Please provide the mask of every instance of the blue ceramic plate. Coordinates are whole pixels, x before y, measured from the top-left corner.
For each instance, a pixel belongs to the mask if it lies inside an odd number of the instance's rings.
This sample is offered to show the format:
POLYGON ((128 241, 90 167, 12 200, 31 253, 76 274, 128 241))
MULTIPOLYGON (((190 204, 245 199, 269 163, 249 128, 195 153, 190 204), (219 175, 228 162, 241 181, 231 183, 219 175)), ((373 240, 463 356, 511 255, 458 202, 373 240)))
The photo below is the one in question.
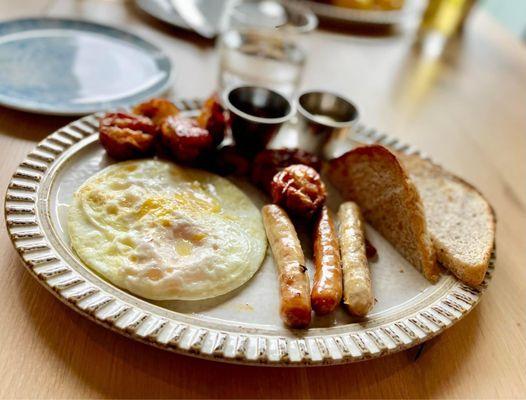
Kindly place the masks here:
POLYGON ((110 27, 84 21, 48 18, 30 18, 0 23, 0 104, 13 108, 39 113, 61 115, 80 115, 111 108, 130 105, 159 94, 169 86, 171 75, 171 62, 159 48, 134 35, 110 27))

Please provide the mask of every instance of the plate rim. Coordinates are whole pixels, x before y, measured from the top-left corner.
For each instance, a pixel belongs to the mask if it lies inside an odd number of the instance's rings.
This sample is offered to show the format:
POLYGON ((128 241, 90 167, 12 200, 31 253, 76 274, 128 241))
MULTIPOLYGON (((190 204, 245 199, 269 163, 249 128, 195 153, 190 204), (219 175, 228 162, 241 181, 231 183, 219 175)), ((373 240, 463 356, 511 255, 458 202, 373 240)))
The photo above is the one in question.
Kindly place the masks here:
MULTIPOLYGON (((30 16, 26 17, 8 19, 0 21, 0 28, 10 24, 25 23, 33 21, 40 22, 70 23, 78 24, 113 32, 121 36, 112 36, 102 33, 103 36, 109 37, 132 44, 148 52, 155 60, 155 64, 159 67, 160 63, 166 63, 167 67, 166 72, 167 76, 162 84, 153 91, 150 90, 156 85, 151 86, 135 95, 133 102, 138 101, 142 101, 148 98, 153 97, 165 92, 173 85, 175 77, 172 60, 159 46, 140 36, 116 26, 101 23, 87 19, 53 16, 30 16), (153 57, 154 52, 158 54, 158 57, 153 57)), ((97 104, 110 104, 104 108, 120 107, 124 107, 131 104, 129 101, 124 103, 122 99, 113 100, 109 102, 93 102, 91 108, 86 108, 81 110, 61 107, 53 109, 41 108, 37 105, 25 105, 23 100, 10 101, 8 97, 0 96, 0 106, 19 111, 27 112, 41 115, 64 116, 81 116, 95 113, 101 111, 101 107, 97 107, 97 104)), ((60 29, 79 30, 74 28, 56 28, 60 29)))
MULTIPOLYGON (((478 303, 492 276, 495 260, 495 251, 491 257, 490 266, 482 284, 475 289, 457 281, 440 297, 422 308, 406 312, 407 315, 360 330, 349 329, 326 335, 322 333, 303 337, 292 330, 289 336, 263 334, 249 330, 231 331, 194 325, 190 322, 167 317, 142 309, 84 279, 80 273, 61 258, 42 226, 47 224, 47 199, 39 198, 40 188, 50 170, 57 166, 57 159, 71 147, 85 139, 89 142, 97 131, 97 122, 102 112, 76 120, 54 132, 37 144, 16 169, 8 185, 4 202, 7 232, 25 267, 42 285, 68 306, 93 321, 123 335, 165 350, 212 360, 249 365, 282 366, 309 366, 342 364, 380 357, 410 348, 438 335, 468 314, 478 303)), ((413 147, 361 124, 356 130, 356 134, 395 150, 430 159, 413 147)), ((200 106, 200 100, 176 100, 177 108, 190 111, 200 106)))
POLYGON ((320 18, 331 20, 351 23, 371 25, 383 25, 387 26, 404 24, 408 20, 413 18, 421 12, 425 5, 421 0, 409 0, 401 9, 395 10, 366 10, 350 8, 319 2, 315 0, 296 0, 308 6, 320 18))

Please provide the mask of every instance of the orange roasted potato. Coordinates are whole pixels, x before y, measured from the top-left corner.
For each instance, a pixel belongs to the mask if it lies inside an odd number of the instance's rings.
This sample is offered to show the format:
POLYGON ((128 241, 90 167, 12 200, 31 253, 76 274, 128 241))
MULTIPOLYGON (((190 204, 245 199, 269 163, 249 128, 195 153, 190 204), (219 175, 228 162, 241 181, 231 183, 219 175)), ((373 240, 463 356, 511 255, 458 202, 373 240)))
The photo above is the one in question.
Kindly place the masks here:
POLYGON ((172 116, 165 119, 161 126, 161 144, 166 147, 169 154, 177 161, 183 163, 194 163, 202 159, 204 155, 209 154, 213 147, 212 144, 213 140, 211 134, 205 129, 200 127, 196 121, 192 119, 183 117, 172 116))
POLYGON ((276 174, 273 178, 271 185, 271 193, 273 202, 282 206, 295 215, 309 219, 324 205, 327 196, 325 186, 316 170, 306 165, 297 164, 289 166, 276 174))
POLYGON ((205 101, 200 114, 197 118, 198 125, 208 130, 212 136, 214 145, 216 146, 220 144, 224 139, 227 126, 225 115, 225 111, 216 94, 214 94, 205 101))
POLYGON ((155 145, 158 129, 150 119, 146 117, 133 115, 125 113, 108 113, 100 120, 99 127, 99 138, 100 142, 110 156, 119 160, 123 160, 148 156, 153 154, 155 150, 155 145))
POLYGON ((153 121, 153 123, 159 126, 163 123, 165 119, 171 116, 175 116, 180 113, 179 109, 171 102, 169 100, 161 98, 154 98, 137 105, 133 108, 133 113, 136 114, 148 117, 153 121))

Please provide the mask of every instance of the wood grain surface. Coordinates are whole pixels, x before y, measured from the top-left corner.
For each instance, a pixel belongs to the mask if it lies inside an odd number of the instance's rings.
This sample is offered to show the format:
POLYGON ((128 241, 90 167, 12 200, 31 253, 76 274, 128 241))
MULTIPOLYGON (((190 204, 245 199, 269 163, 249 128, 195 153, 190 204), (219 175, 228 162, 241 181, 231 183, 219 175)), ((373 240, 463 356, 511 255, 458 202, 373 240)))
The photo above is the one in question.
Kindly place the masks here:
MULTIPOLYGON (((377 360, 344 366, 331 367, 280 369, 226 365, 172 354, 134 342, 88 321, 59 302, 26 273, 7 236, 3 222, 0 226, 0 397, 87 398, 169 398, 251 398, 255 397, 318 398, 366 397, 411 398, 506 398, 526 396, 526 65, 526 49, 484 13, 475 11, 462 38, 453 42, 440 60, 427 60, 412 49, 412 34, 376 37, 350 35, 346 32, 320 30, 304 40, 310 51, 303 86, 332 89, 347 95, 359 104, 365 122, 415 145, 429 154, 437 161, 475 185, 488 197, 497 212, 497 263, 494 278, 478 307, 465 319, 426 345, 421 353, 414 349, 377 360)), ((18 0, 0 2, 0 19, 44 15, 80 17, 128 29, 161 46, 173 60, 177 79, 174 89, 176 95, 201 97, 213 90, 217 76, 217 59, 213 46, 189 33, 166 26, 141 13, 129 2, 111 0, 18 0)), ((29 114, 0 108, 0 186, 3 194, 14 169, 35 143, 70 120, 29 114)))

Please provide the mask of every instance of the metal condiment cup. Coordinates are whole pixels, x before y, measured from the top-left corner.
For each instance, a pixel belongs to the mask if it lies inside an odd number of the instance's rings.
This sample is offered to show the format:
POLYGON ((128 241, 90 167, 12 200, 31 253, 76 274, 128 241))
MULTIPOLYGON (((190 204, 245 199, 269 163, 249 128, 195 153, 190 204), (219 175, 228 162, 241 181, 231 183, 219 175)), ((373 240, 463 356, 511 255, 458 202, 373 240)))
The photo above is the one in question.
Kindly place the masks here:
POLYGON ((272 90, 263 87, 249 86, 240 86, 235 88, 227 89, 223 94, 223 102, 230 115, 230 121, 233 138, 237 146, 244 152, 252 155, 264 149, 268 143, 274 136, 285 121, 289 120, 294 113, 294 106, 282 95, 272 90))
POLYGON ((323 150, 324 146, 331 137, 338 137, 346 132, 357 122, 359 115, 357 107, 350 101, 339 95, 330 92, 322 91, 309 91, 302 94, 297 98, 298 118, 298 128, 300 137, 299 144, 302 149, 318 155, 323 155, 323 150))

